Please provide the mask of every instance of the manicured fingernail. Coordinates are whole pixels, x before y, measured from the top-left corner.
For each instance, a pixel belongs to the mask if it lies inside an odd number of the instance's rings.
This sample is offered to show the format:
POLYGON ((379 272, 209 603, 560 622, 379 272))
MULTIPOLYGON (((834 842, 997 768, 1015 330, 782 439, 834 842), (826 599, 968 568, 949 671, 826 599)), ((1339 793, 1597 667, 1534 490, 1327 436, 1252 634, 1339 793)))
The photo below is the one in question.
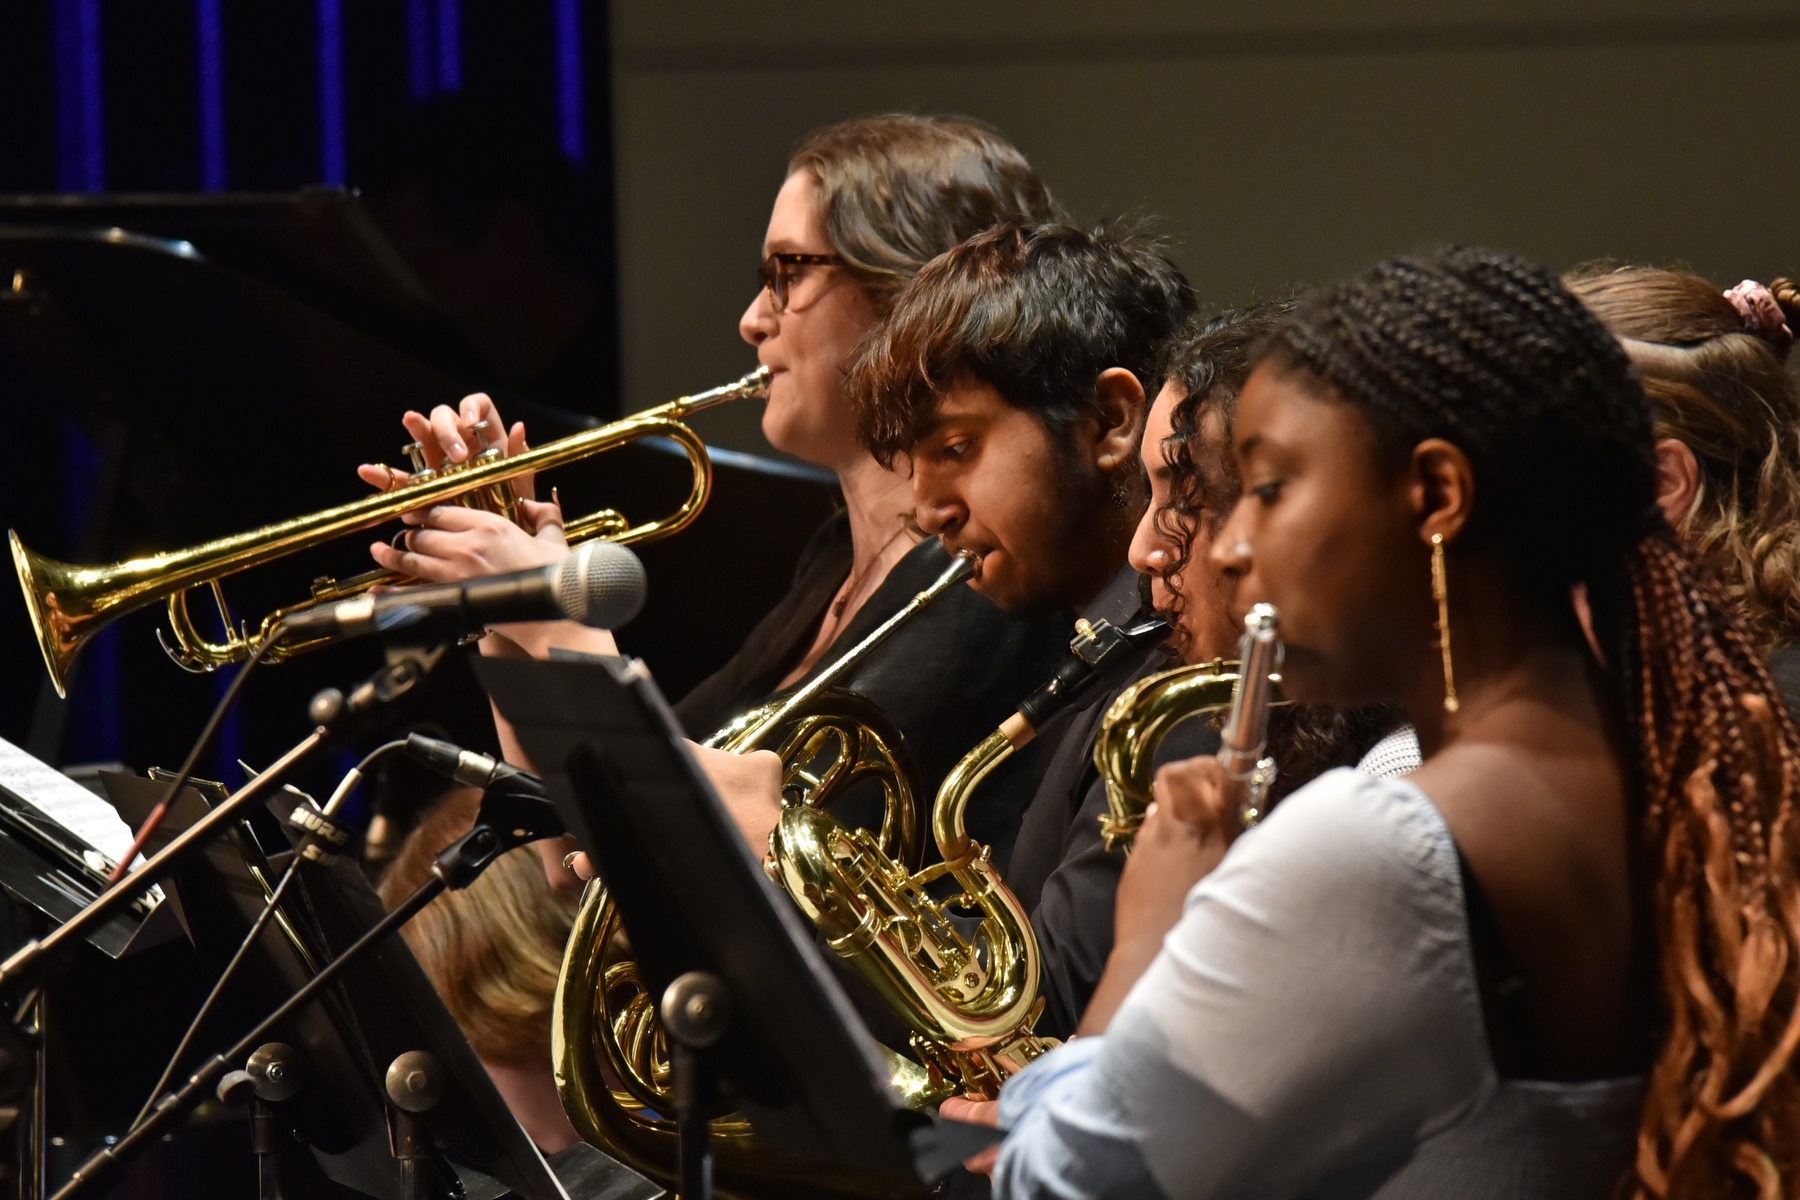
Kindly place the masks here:
POLYGON ((466 452, 463 443, 456 441, 452 441, 448 447, 448 453, 455 458, 459 458, 466 452))

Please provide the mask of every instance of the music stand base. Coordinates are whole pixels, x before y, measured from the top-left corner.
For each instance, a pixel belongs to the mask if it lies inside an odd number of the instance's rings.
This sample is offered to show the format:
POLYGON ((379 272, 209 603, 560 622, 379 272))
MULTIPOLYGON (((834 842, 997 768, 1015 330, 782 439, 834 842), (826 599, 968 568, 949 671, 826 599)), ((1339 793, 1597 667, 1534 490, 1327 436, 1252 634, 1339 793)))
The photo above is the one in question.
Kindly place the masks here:
POLYGON ((660 1008, 663 1024, 672 1041, 672 1078, 677 1126, 680 1200, 712 1200, 712 1161, 709 1117, 715 1090, 711 1069, 703 1052, 721 1038, 730 1022, 731 1008, 724 982, 710 973, 695 971, 680 976, 665 990, 660 1008))

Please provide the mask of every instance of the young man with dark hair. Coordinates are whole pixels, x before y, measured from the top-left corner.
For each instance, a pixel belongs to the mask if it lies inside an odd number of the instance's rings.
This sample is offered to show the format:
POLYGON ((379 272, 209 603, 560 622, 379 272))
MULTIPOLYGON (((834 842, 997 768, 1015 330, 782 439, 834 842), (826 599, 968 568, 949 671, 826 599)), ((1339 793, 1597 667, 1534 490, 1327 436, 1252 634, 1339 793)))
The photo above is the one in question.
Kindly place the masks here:
MULTIPOLYGON (((1213 529, 1237 501, 1239 481, 1229 466, 1229 429, 1253 346, 1286 309, 1271 304, 1200 321, 1181 300, 1162 300, 1158 312, 1183 315, 1148 347, 1132 344, 1130 333, 1159 323, 1148 315, 1156 292, 1112 282, 1135 277, 1129 263, 1148 252, 1126 240, 1044 225, 1029 230, 1001 226, 929 263, 872 336, 848 384, 863 438, 877 458, 911 459, 917 521, 952 547, 983 555, 974 586, 1011 611, 1076 606, 1086 618, 1126 623, 1147 591, 1174 627, 1170 645, 1132 655, 1082 703, 1040 730, 1045 766, 1010 854, 996 857, 1005 880, 1030 915, 1042 957, 1040 1034, 1064 1039, 1074 1033, 1113 952, 1113 899, 1125 855, 1105 849, 1098 824, 1107 802, 1090 751, 1102 717, 1120 689, 1156 669, 1236 655, 1238 632, 1203 554, 1213 529), (1144 385, 1159 391, 1144 423, 1123 438, 1112 411, 1141 405, 1144 385)), ((1392 719, 1321 711, 1282 714, 1271 726, 1272 747, 1283 763, 1277 797, 1330 766, 1354 764, 1392 719)), ((1211 724, 1194 720, 1165 740, 1157 759, 1170 762, 1217 751, 1211 724)))
POLYGON ((1085 608, 1120 575, 1144 497, 1136 450, 1160 346, 1193 310, 1192 293, 1177 267, 1148 244, 1123 234, 1047 225, 995 227, 930 262, 873 332, 847 383, 863 442, 881 463, 910 460, 916 520, 950 549, 975 551, 983 560, 972 586, 1010 612, 1085 608))
MULTIPOLYGON (((1119 233, 1044 225, 997 227, 928 263, 871 336, 847 384, 864 443, 879 460, 911 463, 916 520, 950 547, 982 556, 973 586, 1009 612, 1071 610, 1124 627, 1142 606, 1140 575, 1126 560, 1146 499, 1139 456, 1148 388, 1157 386, 1162 347, 1194 310, 1186 281, 1154 247, 1119 233)), ((992 848, 1003 877, 1032 917, 1042 955, 1043 1035, 1063 1038, 1071 1034, 1105 965, 1112 941, 1112 898, 1124 855, 1106 853, 1084 801, 1103 792, 1090 763, 1091 738, 1113 692, 1167 657, 1147 649, 1116 665, 1085 702, 1038 731, 1044 769, 1013 846, 992 848)), ((1201 752, 1211 732, 1197 729, 1203 736, 1171 742, 1171 751, 1201 752)))

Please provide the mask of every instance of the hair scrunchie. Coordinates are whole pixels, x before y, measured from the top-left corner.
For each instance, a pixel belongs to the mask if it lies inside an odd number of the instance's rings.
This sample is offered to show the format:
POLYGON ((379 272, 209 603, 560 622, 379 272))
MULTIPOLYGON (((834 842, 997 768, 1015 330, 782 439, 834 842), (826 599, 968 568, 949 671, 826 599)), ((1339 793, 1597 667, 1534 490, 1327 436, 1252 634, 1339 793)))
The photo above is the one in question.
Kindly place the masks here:
POLYGON ((1778 357, 1784 360, 1795 341, 1795 335, 1787 324, 1784 311, 1768 287, 1753 280, 1747 279, 1722 293, 1738 312, 1747 331, 1764 340, 1774 349, 1778 357))

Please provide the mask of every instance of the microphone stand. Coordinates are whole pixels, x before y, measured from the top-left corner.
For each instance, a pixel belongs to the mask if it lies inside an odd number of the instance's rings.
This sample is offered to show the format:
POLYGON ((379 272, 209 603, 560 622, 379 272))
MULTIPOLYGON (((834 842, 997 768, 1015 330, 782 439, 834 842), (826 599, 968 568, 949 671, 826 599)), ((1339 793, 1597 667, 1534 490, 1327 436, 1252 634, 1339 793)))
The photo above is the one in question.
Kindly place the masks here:
POLYGON ((354 690, 348 699, 335 689, 325 689, 312 699, 308 715, 317 723, 313 731, 262 772, 176 837, 169 844, 43 938, 29 941, 0 965, 0 1000, 38 981, 56 954, 130 904, 152 884, 163 881, 194 851, 243 818, 285 773, 327 741, 355 731, 369 715, 410 691, 423 678, 436 657, 436 651, 424 663, 408 658, 388 665, 354 690))
POLYGON ((496 793, 485 799, 476 826, 436 858, 431 878, 381 919, 233 1046, 203 1063, 179 1090, 162 1095, 147 1116, 114 1144, 101 1149, 80 1166, 51 1200, 68 1200, 113 1178, 122 1166, 213 1092, 235 1062, 239 1062, 270 1038, 270 1034, 448 888, 464 888, 503 853, 527 842, 563 832, 547 800, 496 793))
POLYGON ((36 981, 55 954, 128 905, 151 885, 168 877, 192 851, 244 817, 250 808, 293 766, 307 756, 331 735, 326 726, 320 725, 261 773, 184 831, 160 851, 42 939, 31 940, 0 965, 0 998, 36 981))

